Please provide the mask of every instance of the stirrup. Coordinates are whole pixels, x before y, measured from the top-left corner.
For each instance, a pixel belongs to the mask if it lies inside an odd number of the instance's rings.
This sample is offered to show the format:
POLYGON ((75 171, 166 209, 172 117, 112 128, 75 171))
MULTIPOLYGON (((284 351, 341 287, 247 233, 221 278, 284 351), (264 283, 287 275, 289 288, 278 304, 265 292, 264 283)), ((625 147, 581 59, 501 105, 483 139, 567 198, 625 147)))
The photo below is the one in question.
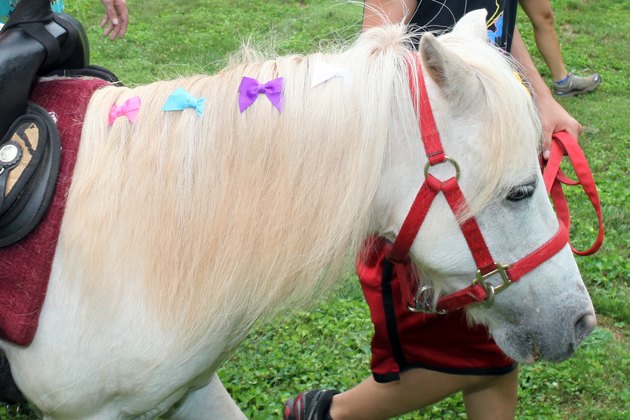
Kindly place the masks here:
POLYGON ((0 247, 8 246, 20 240, 33 230, 43 217, 53 196, 60 163, 61 148, 59 135, 54 121, 44 109, 33 103, 29 102, 26 114, 18 118, 11 126, 8 132, 0 142, 0 247))

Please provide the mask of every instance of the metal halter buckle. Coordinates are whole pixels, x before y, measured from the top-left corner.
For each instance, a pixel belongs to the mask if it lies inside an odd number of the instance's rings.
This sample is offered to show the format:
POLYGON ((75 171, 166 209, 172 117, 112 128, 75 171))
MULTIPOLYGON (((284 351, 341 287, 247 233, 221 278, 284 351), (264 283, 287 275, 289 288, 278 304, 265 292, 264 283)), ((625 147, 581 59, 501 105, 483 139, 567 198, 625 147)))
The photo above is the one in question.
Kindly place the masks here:
POLYGON ((481 270, 477 270, 476 276, 472 283, 472 285, 480 284, 486 292, 487 296, 484 303, 487 306, 491 306, 494 300, 495 295, 508 287, 512 284, 512 280, 510 279, 506 270, 511 266, 494 262, 495 268, 487 273, 482 275, 481 270), (495 285, 490 284, 485 280, 499 273, 502 283, 495 285))
POLYGON ((428 176, 430 167, 435 166, 437 166, 448 162, 449 163, 454 167, 456 180, 459 180, 461 171, 459 165, 456 160, 448 156, 445 156, 445 158, 443 162, 437 163, 433 165, 431 165, 429 161, 425 165, 424 170, 424 174, 425 178, 428 176))
POLYGON ((419 288, 413 300, 413 305, 408 305, 407 308, 410 312, 418 313, 433 314, 437 314, 441 315, 446 313, 446 310, 438 309, 432 304, 433 298, 433 290, 432 286, 426 285, 421 288, 419 288))

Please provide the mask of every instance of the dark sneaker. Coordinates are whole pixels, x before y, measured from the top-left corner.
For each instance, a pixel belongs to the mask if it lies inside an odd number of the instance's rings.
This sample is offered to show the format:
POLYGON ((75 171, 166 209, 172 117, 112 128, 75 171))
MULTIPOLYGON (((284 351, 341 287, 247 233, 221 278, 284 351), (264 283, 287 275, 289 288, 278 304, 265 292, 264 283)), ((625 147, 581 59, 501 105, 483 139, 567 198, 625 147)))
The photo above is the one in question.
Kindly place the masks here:
POLYGON ((283 416, 284 420, 331 420, 329 411, 333 396, 339 393, 339 391, 333 390, 311 390, 299 394, 294 398, 289 399, 285 404, 283 416))
POLYGON ((561 82, 554 82, 553 87, 554 92, 557 96, 566 97, 588 93, 597 89, 602 79, 598 73, 591 74, 590 76, 583 77, 577 76, 572 73, 569 73, 566 79, 561 82))

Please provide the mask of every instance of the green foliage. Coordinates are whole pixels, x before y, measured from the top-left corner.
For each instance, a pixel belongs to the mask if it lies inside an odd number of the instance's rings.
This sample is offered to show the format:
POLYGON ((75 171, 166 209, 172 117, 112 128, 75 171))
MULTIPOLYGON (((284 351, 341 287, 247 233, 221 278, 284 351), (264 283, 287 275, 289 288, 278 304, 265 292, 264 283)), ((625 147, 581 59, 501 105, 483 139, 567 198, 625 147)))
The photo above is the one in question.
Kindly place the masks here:
MULTIPOLYGON (((623 0, 554 0, 556 30, 561 42, 565 64, 570 71, 592 70, 602 73, 603 82, 597 92, 585 96, 563 99, 561 104, 584 125, 584 132, 580 140, 598 184, 606 226, 606 239, 603 249, 593 257, 578 258, 578 263, 600 317, 600 326, 578 350, 575 357, 561 364, 540 363, 521 367, 518 417, 525 419, 611 419, 630 418, 630 401, 628 336, 630 332, 630 259, 628 253, 628 151, 630 147, 630 125, 628 97, 630 90, 629 66, 630 2, 623 0)), ((339 0, 254 0, 242 2, 228 0, 150 1, 128 0, 131 21, 126 39, 112 42, 101 38, 100 21, 103 7, 96 0, 73 0, 67 2, 70 11, 84 23, 91 39, 92 62, 110 68, 129 86, 181 75, 214 72, 225 64, 225 58, 247 40, 260 45, 273 43, 279 53, 311 51, 333 40, 354 38, 359 29, 361 5, 339 0)), ((224 383, 245 413, 253 419, 279 419, 283 401, 301 390, 317 387, 348 389, 369 375, 369 343, 372 331, 369 315, 355 277, 344 281, 340 290, 312 311, 303 312, 268 325, 259 326, 220 371, 224 383)), ((568 194, 573 216, 572 238, 579 249, 589 246, 596 234, 595 217, 583 193, 571 190, 568 194)), ((424 410, 402 417, 408 419, 465 418, 462 397, 456 395, 424 410)), ((520 30, 543 77, 549 80, 549 72, 536 50, 530 25, 524 13, 519 13, 520 30)), ((0 406, 0 419, 8 418, 4 408, 0 406)), ((31 413, 17 419, 33 418, 31 413)))

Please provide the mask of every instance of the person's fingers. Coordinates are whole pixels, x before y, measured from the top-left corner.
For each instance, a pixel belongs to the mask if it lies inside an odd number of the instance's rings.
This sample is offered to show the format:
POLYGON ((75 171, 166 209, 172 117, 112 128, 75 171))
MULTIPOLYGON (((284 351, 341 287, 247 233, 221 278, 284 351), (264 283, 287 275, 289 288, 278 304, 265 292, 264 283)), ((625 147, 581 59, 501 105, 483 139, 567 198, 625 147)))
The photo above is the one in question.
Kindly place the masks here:
POLYGON ((117 25, 115 25, 109 35, 109 39, 113 41, 114 40, 120 37, 119 33, 120 31, 120 27, 118 23, 117 25))
POLYGON ((542 100, 538 102, 539 112, 542 127, 543 143, 542 155, 544 159, 548 159, 550 154, 553 133, 560 131, 565 131, 574 138, 578 140, 582 130, 581 124, 573 117, 556 101, 550 98, 549 100, 542 100))
POLYGON ((127 6, 125 1, 119 1, 116 5, 116 9, 119 20, 117 26, 117 30, 116 37, 120 38, 124 36, 126 32, 128 24, 128 11, 127 6))
POLYGON ((572 137, 578 141, 583 129, 582 125, 576 120, 572 119, 569 124, 564 126, 550 127, 543 127, 543 153, 542 155, 544 160, 548 159, 550 155, 552 139, 553 133, 560 131, 565 131, 572 137))
POLYGON ((553 132, 562 131, 567 131, 568 134, 576 140, 579 140, 579 136, 582 134, 583 128, 581 124, 575 119, 571 118, 571 119, 566 125, 557 127, 553 132))
POLYGON ((543 129, 543 151, 542 156, 545 161, 549 158, 551 149, 552 137, 553 133, 553 129, 545 127, 543 129))
POLYGON ((580 136, 583 130, 583 129, 582 125, 578 122, 576 120, 576 124, 572 127, 567 128, 566 130, 574 139, 579 140, 579 136, 580 136))
POLYGON ((112 0, 102 0, 103 5, 105 9, 105 15, 103 20, 101 23, 101 27, 106 27, 104 26, 108 23, 112 24, 115 18, 116 19, 117 18, 117 14, 112 0))
POLYGON ((110 34, 114 27, 111 22, 107 19, 106 22, 102 26, 104 29, 103 36, 106 37, 110 34), (108 26, 105 26, 106 25, 108 26))
POLYGON ((105 15, 101 23, 101 27, 104 28, 103 36, 108 37, 112 40, 123 37, 126 32, 128 23, 128 12, 125 0, 101 0, 105 8, 105 15))

